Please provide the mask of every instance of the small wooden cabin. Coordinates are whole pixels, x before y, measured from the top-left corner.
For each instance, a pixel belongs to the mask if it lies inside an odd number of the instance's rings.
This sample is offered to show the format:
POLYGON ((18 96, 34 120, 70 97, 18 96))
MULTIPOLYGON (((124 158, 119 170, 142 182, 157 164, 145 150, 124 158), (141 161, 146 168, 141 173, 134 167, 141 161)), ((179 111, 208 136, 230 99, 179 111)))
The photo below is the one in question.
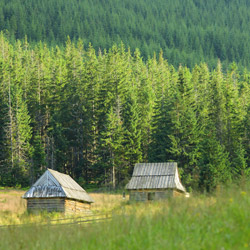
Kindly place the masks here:
POLYGON ((81 186, 74 181, 70 176, 56 171, 55 170, 47 169, 46 171, 36 182, 23 196, 24 199, 27 199, 27 207, 28 211, 32 212, 39 211, 45 211, 52 212, 52 211, 68 213, 79 213, 88 211, 91 207, 91 205, 94 201, 81 186))
POLYGON ((130 200, 141 201, 156 200, 165 199, 163 198, 173 197, 186 194, 186 191, 180 181, 178 172, 177 163, 173 162, 167 163, 139 163, 135 165, 132 177, 128 184, 126 185, 126 189, 129 190, 130 200))

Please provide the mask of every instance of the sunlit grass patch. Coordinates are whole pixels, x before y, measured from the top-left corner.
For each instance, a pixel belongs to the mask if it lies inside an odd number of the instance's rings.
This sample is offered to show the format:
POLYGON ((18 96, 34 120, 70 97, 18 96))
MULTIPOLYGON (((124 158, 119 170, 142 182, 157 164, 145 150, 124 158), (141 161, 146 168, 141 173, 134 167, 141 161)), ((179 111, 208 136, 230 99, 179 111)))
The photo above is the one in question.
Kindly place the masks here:
POLYGON ((0 225, 17 224, 23 223, 21 218, 23 213, 25 213, 26 209, 26 204, 24 200, 21 197, 25 191, 5 189, 1 189, 0 192, 0 225))
MULTIPOLYGON (((41 212, 36 214, 28 213, 26 209, 26 200, 21 198, 25 191, 15 190, 7 190, 0 190, 0 225, 26 224, 35 223, 53 223, 50 221, 62 218, 63 219, 69 219, 67 220, 57 222, 59 223, 73 221, 78 218, 88 216, 89 219, 92 219, 89 213, 78 214, 74 214, 52 213, 41 212)), ((122 195, 118 194, 96 193, 92 193, 90 194, 96 202, 92 204, 91 214, 95 215, 95 219, 97 214, 108 214, 115 210, 119 209, 123 200, 122 195)))
MULTIPOLYGON (((116 208, 120 208, 122 202, 124 201, 122 195, 120 194, 116 194, 98 193, 89 193, 89 195, 93 198, 95 202, 91 204, 91 207, 92 211, 97 212, 109 212, 116 208)), ((128 197, 127 198, 128 200, 128 197)))
MULTIPOLYGON (((1 240, 0 243, 0 249, 68 249, 186 249, 247 249, 250 245, 250 193, 249 186, 244 187, 222 188, 213 194, 207 195, 198 194, 193 195, 189 198, 180 197, 157 202, 135 203, 128 202, 128 199, 123 200, 121 195, 99 194, 92 195, 96 202, 95 207, 93 207, 93 214, 110 211, 112 215, 112 220, 106 220, 89 224, 82 224, 64 225, 60 224, 53 225, 53 219, 61 218, 59 213, 53 213, 49 215, 45 213, 35 216, 24 213, 18 217, 23 222, 32 222, 40 220, 40 224, 18 228, 0 229, 1 240), (47 225, 48 216, 51 224, 47 225)), ((11 216, 11 212, 4 212, 6 217, 11 216)))

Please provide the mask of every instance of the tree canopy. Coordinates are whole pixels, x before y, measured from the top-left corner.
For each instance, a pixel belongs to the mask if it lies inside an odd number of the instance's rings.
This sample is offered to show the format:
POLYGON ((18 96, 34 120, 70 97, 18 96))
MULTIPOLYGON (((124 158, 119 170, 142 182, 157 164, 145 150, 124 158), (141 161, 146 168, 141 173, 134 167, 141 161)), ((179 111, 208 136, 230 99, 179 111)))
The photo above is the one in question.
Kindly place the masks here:
POLYGON ((130 47, 133 52, 138 47, 145 61, 162 49, 165 57, 173 65, 178 68, 180 64, 193 68, 197 64, 205 61, 210 68, 216 68, 218 58, 226 68, 230 63, 237 62, 239 68, 249 67, 250 57, 250 33, 249 29, 250 9, 250 3, 246 0, 191 0, 187 1, 177 0, 139 0, 135 1, 131 0, 73 0, 69 1, 65 0, 31 0, 27 1, 19 0, 1 0, 0 5, 0 30, 7 30, 10 41, 27 38, 32 44, 41 41, 53 46, 58 45, 63 47, 68 35, 74 42, 81 38, 86 46, 91 42, 96 51, 112 48, 113 44, 119 44, 122 40, 126 47, 130 47))
POLYGON ((69 39, 63 48, 57 47, 49 48, 41 42, 32 48, 27 41, 10 43, 2 33, 0 40, 0 185, 11 186, 19 185, 26 186, 30 184, 48 167, 67 173, 83 184, 89 184, 103 186, 123 187, 132 173, 134 164, 138 162, 160 162, 177 161, 183 182, 190 189, 213 190, 217 185, 249 176, 250 130, 250 71, 240 72, 235 63, 223 69, 219 60, 215 69, 210 69, 204 62, 191 69, 181 65, 177 70, 165 59, 162 52, 157 56, 144 61, 138 49, 133 53, 122 44, 113 46, 107 51, 96 52, 90 44, 86 49, 80 39, 76 44, 69 39))

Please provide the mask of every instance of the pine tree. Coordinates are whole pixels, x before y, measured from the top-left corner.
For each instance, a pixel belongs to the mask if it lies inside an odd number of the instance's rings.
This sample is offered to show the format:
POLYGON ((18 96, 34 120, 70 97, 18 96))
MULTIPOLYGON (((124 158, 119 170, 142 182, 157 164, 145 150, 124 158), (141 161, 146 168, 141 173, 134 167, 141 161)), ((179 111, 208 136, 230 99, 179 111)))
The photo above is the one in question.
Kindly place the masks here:
POLYGON ((150 149, 149 162, 166 162, 170 160, 171 156, 169 152, 170 144, 171 146, 171 141, 169 137, 171 134, 171 121, 170 112, 172 105, 171 101, 170 101, 168 96, 164 96, 164 99, 160 100, 157 101, 154 110, 154 114, 152 124, 152 133, 151 138, 150 149))
POLYGON ((30 160, 33 149, 30 143, 30 141, 32 134, 32 130, 30 124, 30 117, 28 112, 26 103, 23 101, 22 92, 17 86, 13 89, 14 95, 13 94, 14 104, 14 117, 13 138, 14 162, 13 177, 19 179, 21 185, 28 185, 28 178, 31 164, 30 160))
POLYGON ((184 170, 183 180, 186 185, 192 185, 194 187, 198 185, 199 178, 198 173, 198 162, 200 155, 200 142, 201 128, 198 123, 196 113, 195 106, 195 102, 194 87, 191 81, 191 74, 187 68, 180 67, 178 74, 178 79, 175 91, 173 98, 173 105, 172 109, 170 113, 171 117, 171 133, 169 137, 171 141, 171 146, 169 152, 171 153, 172 159, 177 161, 179 165, 184 170))
POLYGON ((204 145, 202 148, 204 150, 203 154, 203 158, 201 160, 201 180, 200 185, 208 191, 212 191, 220 184, 227 183, 231 181, 230 165, 228 153, 225 151, 225 147, 218 142, 214 131, 212 131, 207 139, 203 141, 204 145))
POLYGON ((225 143, 225 139, 226 123, 225 118, 226 120, 226 103, 224 91, 225 89, 225 84, 224 77, 222 71, 222 67, 220 61, 219 61, 216 69, 212 74, 211 81, 209 87, 209 91, 210 103, 209 107, 210 117, 212 124, 210 125, 216 127, 216 136, 220 143, 223 144, 225 143))
POLYGON ((235 179, 243 177, 249 177, 250 175, 250 171, 247 162, 248 158, 246 152, 246 151, 243 146, 241 139, 237 144, 235 153, 234 157, 231 162, 233 167, 232 170, 232 175, 234 178, 235 179))
POLYGON ((37 180, 38 177, 44 172, 46 164, 46 157, 45 153, 44 148, 41 137, 38 133, 34 136, 34 138, 32 144, 33 145, 32 160, 32 164, 30 172, 31 182, 32 183, 37 180))
MULTIPOLYGON (((9 176, 10 168, 8 160, 9 159, 10 159, 9 151, 7 145, 7 136, 6 131, 7 133, 8 117, 8 109, 5 91, 4 91, 2 82, 1 80, 0 87, 0 149, 1 147, 0 154, 0 185, 4 186, 9 184, 11 180, 10 179, 10 174, 9 176)), ((2 66, 2 61, 0 65, 2 66)))
MULTIPOLYGON (((230 154, 231 170, 232 173, 235 178, 239 177, 241 174, 239 170, 239 164, 238 160, 234 161, 240 157, 244 162, 244 149, 241 143, 244 132, 243 122, 245 114, 245 107, 241 105, 239 89, 240 87, 239 76, 237 67, 234 63, 227 73, 227 76, 225 84, 225 96, 226 120, 226 127, 225 146, 227 151, 230 154)), ((245 169, 246 167, 245 163, 242 163, 242 168, 245 169)))
POLYGON ((125 153, 124 155, 126 163, 127 170, 126 173, 131 174, 132 169, 135 163, 141 162, 142 158, 141 139, 140 116, 139 109, 137 101, 135 94, 135 91, 131 88, 126 97, 126 101, 123 108, 122 115, 123 119, 124 139, 124 147, 125 153))
POLYGON ((171 73, 167 62, 163 58, 162 51, 159 56, 159 61, 158 63, 155 57, 148 62, 149 72, 149 80, 153 87, 154 91, 155 98, 153 111, 153 115, 151 124, 152 128, 152 132, 150 144, 149 149, 149 161, 158 162, 164 162, 169 161, 170 157, 169 150, 171 142, 169 136, 171 132, 171 120, 170 113, 172 105, 172 101, 173 93, 175 86, 175 70, 171 73))
POLYGON ((124 169, 123 168, 123 157, 124 153, 123 148, 123 130, 121 116, 121 111, 119 106, 117 110, 114 110, 113 110, 112 106, 111 109, 107 116, 107 125, 106 129, 102 132, 103 136, 103 146, 108 148, 109 154, 109 164, 111 167, 112 185, 114 189, 116 188, 116 184, 121 182, 120 177, 117 182, 117 173, 119 177, 119 175, 123 174, 124 169))
POLYGON ((152 121, 153 114, 154 110, 155 99, 155 95, 152 83, 148 78, 148 70, 144 64, 140 55, 137 50, 135 53, 133 75, 131 80, 137 85, 137 95, 140 118, 141 141, 141 148, 144 162, 148 160, 149 149, 149 145, 151 141, 152 121))

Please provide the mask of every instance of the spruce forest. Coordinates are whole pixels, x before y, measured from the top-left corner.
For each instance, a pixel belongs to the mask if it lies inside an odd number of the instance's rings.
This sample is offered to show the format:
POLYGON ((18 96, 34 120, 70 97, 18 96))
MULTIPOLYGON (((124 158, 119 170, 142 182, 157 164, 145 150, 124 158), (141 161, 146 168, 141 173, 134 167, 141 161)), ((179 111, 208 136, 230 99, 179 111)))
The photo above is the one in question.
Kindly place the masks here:
POLYGON ((25 35, 32 44, 41 41, 53 46, 63 46, 69 35, 72 41, 77 41, 80 37, 86 45, 91 42, 96 51, 111 48, 115 42, 119 45, 121 41, 134 52, 135 48, 140 48, 141 54, 145 60, 162 49, 165 56, 177 69, 180 63, 191 68, 202 62, 206 62, 210 68, 216 68, 218 57, 226 68, 233 61, 237 62, 240 68, 250 67, 250 32, 249 28, 250 12, 250 2, 246 0, 150 0, 118 0, 114 1, 110 0, 31 0, 27 1, 21 0, 0 0, 0 30, 8 30, 9 40, 24 39, 25 35))
POLYGON ((164 1, 156 0, 124 1, 51 0, 31 1, 13 0, 1 0, 0 5, 0 99, 0 186, 26 187, 32 184, 48 167, 71 175, 77 182, 85 187, 102 187, 123 188, 130 178, 135 162, 162 162, 177 161, 182 181, 189 191, 195 190, 212 191, 219 185, 244 180, 250 177, 250 70, 250 34, 249 30, 250 4, 247 0, 226 0, 212 1, 198 0, 185 1, 175 0, 164 1))
POLYGON ((176 70, 160 53, 157 60, 156 56, 144 62, 138 49, 133 54, 121 44, 110 49, 97 54, 92 46, 85 48, 80 40, 75 44, 68 40, 64 48, 50 48, 41 43, 32 49, 27 41, 22 42, 18 41, 12 46, 3 34, 0 37, 0 148, 0 186, 26 186, 34 182, 47 167, 68 173, 82 184, 88 185, 123 187, 130 176, 136 162, 155 162, 178 161, 183 183, 190 189, 211 190, 221 183, 226 183, 249 176, 250 130, 250 71, 239 72, 236 64, 232 64, 227 70, 223 70, 219 60, 216 69, 212 70, 203 62, 192 69, 182 66, 176 70))

